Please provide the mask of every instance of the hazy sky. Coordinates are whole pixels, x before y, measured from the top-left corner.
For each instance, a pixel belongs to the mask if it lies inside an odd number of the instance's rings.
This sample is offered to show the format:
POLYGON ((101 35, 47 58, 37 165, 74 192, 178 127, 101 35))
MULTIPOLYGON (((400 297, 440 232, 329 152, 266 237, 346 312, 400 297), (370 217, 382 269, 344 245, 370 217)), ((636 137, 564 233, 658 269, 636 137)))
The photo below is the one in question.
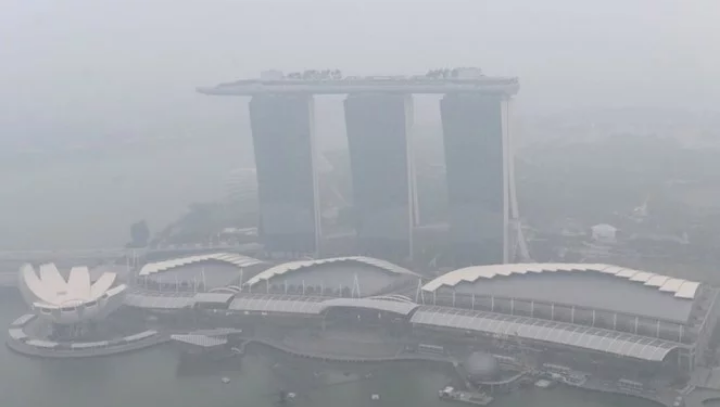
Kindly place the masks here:
POLYGON ((490 74, 520 76, 522 88, 518 103, 528 112, 578 106, 649 106, 714 108, 720 101, 720 25, 720 1, 714 0, 412 0, 61 0, 0 0, 0 138, 42 133, 109 134, 204 131, 210 121, 231 117, 236 101, 212 99, 195 94, 193 88, 253 75, 266 68, 289 70, 335 67, 352 74, 424 73, 428 68, 477 65, 490 74))
MULTIPOLYGON (((424 73, 429 68, 479 65, 489 74, 521 77, 518 108, 523 114, 586 106, 645 106, 715 108, 720 103, 720 0, 709 0, 275 0, 0 0, 0 145, 41 138, 63 144, 76 137, 139 138, 185 134, 206 137, 220 134, 238 144, 232 148, 222 143, 203 152, 197 143, 192 152, 172 150, 155 156, 118 154, 116 158, 24 169, 0 174, 0 247, 78 247, 122 244, 127 238, 127 225, 139 219, 148 219, 156 230, 177 216, 189 202, 217 199, 223 174, 249 155, 250 144, 234 136, 248 133, 247 110, 244 99, 208 97, 195 93, 193 88, 255 75, 267 68, 288 70, 339 68, 348 74, 424 73)), ((343 121, 340 101, 326 98, 319 102, 318 136, 342 141, 343 121)), ((437 120, 437 106, 418 100, 415 117, 418 122, 437 120)))

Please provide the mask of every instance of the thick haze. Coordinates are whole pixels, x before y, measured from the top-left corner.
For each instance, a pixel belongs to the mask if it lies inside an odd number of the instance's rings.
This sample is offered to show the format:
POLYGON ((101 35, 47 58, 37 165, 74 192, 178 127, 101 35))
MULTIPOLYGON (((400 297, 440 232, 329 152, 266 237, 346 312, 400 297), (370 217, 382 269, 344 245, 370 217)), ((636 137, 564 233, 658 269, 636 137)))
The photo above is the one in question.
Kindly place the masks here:
MULTIPOLYGON (((84 139, 111 140, 189 136, 226 139, 208 147, 162 145, 163 154, 141 149, 139 158, 122 151, 114 156, 61 164, 49 162, 42 169, 36 165, 0 171, 0 247, 54 247, 122 244, 127 238, 127 225, 146 217, 156 229, 175 218, 192 201, 217 199, 222 193, 222 174, 251 160, 246 107, 241 98, 206 97, 195 93, 193 88, 253 76, 266 69, 292 70, 338 68, 349 74, 421 74, 430 68, 480 65, 489 75, 520 76, 519 111, 528 114, 569 108, 634 106, 701 109, 714 109, 720 101, 720 28, 716 24, 720 11, 718 0, 616 0, 594 1, 568 0, 369 0, 261 0, 150 0, 0 0, 0 147, 19 144, 72 146, 84 139)), ((344 132, 341 105, 333 101, 319 107, 318 133, 321 139, 344 132)), ((431 111, 419 102, 416 111, 416 122, 432 122, 438 115, 436 104, 431 111)))
POLYGON ((254 75, 266 68, 295 69, 337 67, 349 73, 422 73, 430 67, 480 65, 490 74, 521 76, 523 110, 564 108, 582 105, 653 105, 706 108, 718 104, 720 83, 713 74, 720 72, 720 29, 716 24, 720 9, 718 1, 611 0, 601 1, 556 0, 380 1, 311 0, 263 1, 120 0, 108 1, 78 0, 3 0, 0 15, 0 124, 4 137, 22 137, 32 133, 61 129, 65 131, 115 134, 203 128, 198 121, 217 104, 193 95, 193 87, 254 75))

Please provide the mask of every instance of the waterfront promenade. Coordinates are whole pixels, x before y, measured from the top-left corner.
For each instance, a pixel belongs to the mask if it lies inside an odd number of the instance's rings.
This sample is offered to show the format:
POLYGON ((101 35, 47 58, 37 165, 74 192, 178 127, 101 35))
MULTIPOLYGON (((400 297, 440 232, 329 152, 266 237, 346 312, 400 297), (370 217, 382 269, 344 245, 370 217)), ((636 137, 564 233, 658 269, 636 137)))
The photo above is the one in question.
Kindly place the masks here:
POLYGON ((17 353, 27 356, 42 358, 69 359, 76 358, 103 357, 141 350, 167 343, 170 339, 168 335, 160 335, 132 343, 120 344, 110 347, 86 349, 49 349, 36 347, 16 340, 10 339, 6 340, 6 345, 12 350, 17 353))
POLYGON ((316 346, 304 346, 305 344, 300 344, 300 346, 291 346, 281 340, 276 340, 268 338, 254 337, 248 340, 248 345, 257 344, 275 349, 297 357, 333 362, 375 363, 380 362, 419 361, 446 363, 454 364, 458 362, 450 357, 442 355, 436 355, 402 352, 398 352, 394 354, 380 355, 370 352, 364 355, 356 351, 354 355, 343 355, 335 350, 321 349, 316 346))
MULTIPOLYGON (((463 377, 461 365, 458 359, 448 354, 429 354, 412 351, 399 340, 391 340, 381 341, 373 335, 349 335, 336 332, 326 336, 314 336, 306 332, 299 334, 276 337, 264 336, 240 336, 244 339, 243 348, 257 346, 273 349, 300 358, 311 359, 325 362, 356 363, 428 362, 451 365, 463 377)), ((57 358, 61 359, 99 357, 135 351, 165 344, 171 341, 170 336, 175 333, 186 333, 210 335, 222 334, 224 330, 187 331, 169 330, 155 333, 142 339, 129 341, 115 340, 109 341, 111 345, 98 348, 71 348, 72 343, 63 348, 49 348, 34 346, 29 340, 19 340, 10 336, 6 343, 11 350, 24 355, 43 358, 57 358)), ((681 393, 673 389, 665 389, 655 392, 638 392, 620 388, 616 384, 589 377, 583 383, 571 386, 586 390, 637 397, 653 401, 663 406, 674 407, 680 394, 685 407, 705 407, 707 400, 720 400, 720 391, 703 387, 689 386, 681 393)), ((29 320, 24 323, 23 332, 32 332, 35 321, 29 320)), ((43 339, 35 338, 35 342, 43 343, 43 339)), ((513 380, 521 376, 525 373, 519 373, 513 380)))

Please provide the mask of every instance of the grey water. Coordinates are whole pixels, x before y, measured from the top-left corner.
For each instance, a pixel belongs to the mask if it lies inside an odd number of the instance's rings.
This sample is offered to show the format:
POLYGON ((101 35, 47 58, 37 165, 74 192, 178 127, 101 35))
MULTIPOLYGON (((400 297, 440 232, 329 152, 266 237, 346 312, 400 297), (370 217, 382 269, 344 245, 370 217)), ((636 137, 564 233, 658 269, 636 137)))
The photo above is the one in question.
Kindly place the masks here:
MULTIPOLYGON (((418 407, 433 407, 447 404, 438 400, 436 392, 447 383, 448 378, 441 370, 400 365, 386 365, 369 379, 328 386, 304 389, 292 387, 294 382, 288 375, 300 378, 304 373, 295 369, 278 374, 273 355, 251 354, 244 359, 240 369, 231 373, 196 375, 176 375, 177 355, 170 347, 159 347, 129 354, 93 359, 63 360, 35 359, 17 355, 1 345, 0 350, 0 395, 3 407, 83 407, 87 406, 118 407, 136 406, 173 407, 217 407, 234 406, 277 407, 279 390, 296 391, 298 396, 293 404, 298 407, 361 407, 366 406, 389 407, 409 406, 418 407), (369 398, 376 392, 382 398, 374 402, 369 398), (230 383, 225 384, 220 380, 222 376, 230 377, 230 383)), ((550 390, 531 389, 500 397, 493 403, 492 407, 651 407, 655 404, 641 400, 558 387, 550 390)), ((6 327, 27 309, 19 296, 9 289, 0 294, 0 326, 6 327)))

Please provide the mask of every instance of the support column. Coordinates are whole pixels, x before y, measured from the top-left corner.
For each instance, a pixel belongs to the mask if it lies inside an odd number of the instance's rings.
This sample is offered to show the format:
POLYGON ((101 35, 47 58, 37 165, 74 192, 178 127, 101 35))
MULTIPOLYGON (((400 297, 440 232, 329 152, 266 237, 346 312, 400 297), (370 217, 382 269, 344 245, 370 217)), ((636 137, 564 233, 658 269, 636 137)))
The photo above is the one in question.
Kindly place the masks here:
POLYGON ((513 192, 511 184, 509 125, 507 104, 508 98, 501 94, 467 93, 454 93, 445 95, 441 102, 449 204, 450 238, 451 247, 457 268, 462 266, 505 263, 509 261, 509 242, 511 203, 509 198, 513 192))
POLYGON ((505 162, 504 169, 504 184, 506 188, 506 203, 504 207, 504 213, 506 221, 505 230, 506 237, 504 241, 505 247, 504 254, 505 258, 505 262, 531 262, 530 254, 524 234, 520 218, 516 187, 514 149, 514 136, 513 124, 515 121, 513 111, 513 99, 509 96, 505 95, 503 101, 503 120, 504 158, 505 162))
POLYGON ((358 247, 366 255, 397 261, 413 257, 413 233, 416 222, 417 202, 415 179, 414 151, 412 144, 413 103, 411 95, 377 93, 349 95, 344 103, 346 124, 352 171, 355 221, 358 247))
POLYGON ((315 255, 319 249, 321 233, 314 128, 314 100, 312 95, 276 95, 264 94, 253 96, 249 105, 258 182, 259 208, 260 215, 259 232, 266 251, 287 253, 315 255))

